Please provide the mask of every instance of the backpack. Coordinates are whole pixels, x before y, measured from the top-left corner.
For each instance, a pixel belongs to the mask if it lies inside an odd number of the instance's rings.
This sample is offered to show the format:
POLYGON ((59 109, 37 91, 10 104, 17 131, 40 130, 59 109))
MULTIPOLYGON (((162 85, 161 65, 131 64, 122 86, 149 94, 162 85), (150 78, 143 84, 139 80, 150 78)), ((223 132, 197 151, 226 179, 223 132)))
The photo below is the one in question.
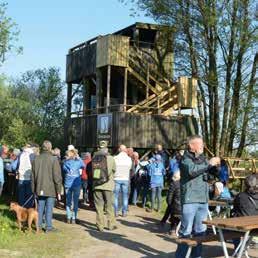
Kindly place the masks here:
POLYGON ((226 165, 222 165, 220 168, 219 174, 219 178, 221 182, 227 182, 229 180, 229 176, 228 167, 226 165))
POLYGON ((107 156, 103 154, 99 154, 95 156, 94 156, 92 160, 92 168, 93 180, 94 186, 98 186, 108 182, 109 178, 107 163, 107 156))

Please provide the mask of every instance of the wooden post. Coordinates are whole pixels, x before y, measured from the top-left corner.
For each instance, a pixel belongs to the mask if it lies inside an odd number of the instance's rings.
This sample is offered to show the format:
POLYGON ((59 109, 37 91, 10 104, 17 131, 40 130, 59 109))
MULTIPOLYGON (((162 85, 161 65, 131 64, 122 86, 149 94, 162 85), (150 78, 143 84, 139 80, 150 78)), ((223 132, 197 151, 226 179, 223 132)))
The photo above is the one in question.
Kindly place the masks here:
POLYGON ((83 112, 84 110, 83 115, 86 115, 88 112, 90 108, 90 80, 88 79, 84 79, 83 82, 83 112))
POLYGON ((147 66, 147 80, 146 78, 147 82, 146 95, 146 99, 148 99, 149 95, 149 63, 147 66))
POLYGON ((96 110, 98 115, 99 111, 101 99, 101 93, 102 79, 102 75, 100 69, 96 68, 96 110))
POLYGON ((158 110, 158 114, 161 114, 160 105, 160 96, 158 96, 157 105, 158 110))
POLYGON ((110 90, 111 74, 111 65, 108 65, 107 70, 107 88, 106 103, 106 113, 110 112, 109 111, 110 101, 110 90))
POLYGON ((72 83, 68 83, 67 86, 67 115, 66 113, 67 117, 70 117, 71 113, 72 103, 72 83))
POLYGON ((127 68, 125 68, 124 73, 124 95, 123 106, 123 110, 126 111, 127 101, 127 79, 128 73, 127 68))

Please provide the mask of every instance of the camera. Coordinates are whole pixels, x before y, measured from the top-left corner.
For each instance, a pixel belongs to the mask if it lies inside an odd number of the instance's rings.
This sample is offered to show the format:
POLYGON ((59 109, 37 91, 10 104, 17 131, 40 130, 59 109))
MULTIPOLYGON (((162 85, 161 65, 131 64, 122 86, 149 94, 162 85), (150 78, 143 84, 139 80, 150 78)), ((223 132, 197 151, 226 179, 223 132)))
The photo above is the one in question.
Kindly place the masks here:
POLYGON ((213 181, 217 178, 219 178, 219 175, 220 171, 219 167, 215 166, 209 166, 207 170, 203 175, 203 180, 206 181, 204 182, 213 181))

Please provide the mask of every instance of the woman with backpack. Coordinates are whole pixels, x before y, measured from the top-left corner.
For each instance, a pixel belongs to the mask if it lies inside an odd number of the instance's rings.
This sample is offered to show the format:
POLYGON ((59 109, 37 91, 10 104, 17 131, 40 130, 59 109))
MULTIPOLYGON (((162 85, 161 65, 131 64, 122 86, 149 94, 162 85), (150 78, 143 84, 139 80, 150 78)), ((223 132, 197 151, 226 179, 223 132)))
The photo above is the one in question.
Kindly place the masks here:
POLYGON ((67 158, 64 162, 63 166, 64 180, 64 184, 66 196, 66 207, 67 223, 76 223, 78 208, 79 198, 81 186, 81 173, 82 169, 85 169, 85 165, 78 155, 78 151, 74 149, 67 151, 67 158), (73 203, 73 213, 71 209, 73 203))

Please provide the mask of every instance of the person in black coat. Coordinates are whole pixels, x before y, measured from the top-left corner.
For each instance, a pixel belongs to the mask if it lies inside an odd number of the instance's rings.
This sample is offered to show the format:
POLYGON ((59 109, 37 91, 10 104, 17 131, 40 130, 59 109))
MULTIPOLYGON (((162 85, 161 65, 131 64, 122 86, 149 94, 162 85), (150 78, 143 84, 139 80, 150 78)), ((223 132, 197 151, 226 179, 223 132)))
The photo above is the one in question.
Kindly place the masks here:
POLYGON ((167 199, 167 203, 169 203, 171 208, 170 211, 170 216, 171 228, 169 232, 169 234, 174 234, 176 233, 176 229, 180 221, 179 215, 181 215, 181 206, 180 187, 180 172, 179 170, 175 172, 172 178, 169 188, 167 199))
MULTIPOLYGON (((234 201, 233 216, 236 217, 249 216, 253 216, 258 215, 258 180, 257 175, 252 175, 248 176, 245 180, 245 185, 246 189, 244 192, 240 192, 236 197, 234 201)), ((241 239, 233 239, 233 242, 236 249, 239 244, 241 239)))
POLYGON ((258 215, 258 188, 257 190, 258 185, 258 181, 256 175, 249 175, 245 180, 246 191, 239 193, 236 197, 234 201, 234 206, 233 213, 235 217, 248 216, 258 215))

